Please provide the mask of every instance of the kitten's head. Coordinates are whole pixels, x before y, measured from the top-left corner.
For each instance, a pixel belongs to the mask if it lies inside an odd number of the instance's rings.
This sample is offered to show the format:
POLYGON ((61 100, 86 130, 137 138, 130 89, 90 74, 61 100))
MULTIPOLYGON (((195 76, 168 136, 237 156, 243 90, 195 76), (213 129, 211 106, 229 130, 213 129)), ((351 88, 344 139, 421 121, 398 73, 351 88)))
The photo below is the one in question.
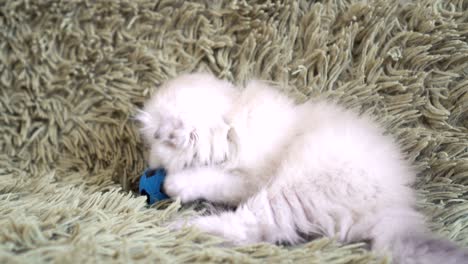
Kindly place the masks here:
POLYGON ((137 118, 141 124, 141 133, 150 150, 148 160, 149 168, 163 167, 170 173, 189 167, 202 166, 222 162, 226 157, 228 153, 227 137, 229 126, 224 122, 223 117, 230 107, 237 94, 237 92, 229 82, 219 80, 208 74, 190 74, 181 76, 168 82, 158 89, 153 96, 138 113, 137 118))

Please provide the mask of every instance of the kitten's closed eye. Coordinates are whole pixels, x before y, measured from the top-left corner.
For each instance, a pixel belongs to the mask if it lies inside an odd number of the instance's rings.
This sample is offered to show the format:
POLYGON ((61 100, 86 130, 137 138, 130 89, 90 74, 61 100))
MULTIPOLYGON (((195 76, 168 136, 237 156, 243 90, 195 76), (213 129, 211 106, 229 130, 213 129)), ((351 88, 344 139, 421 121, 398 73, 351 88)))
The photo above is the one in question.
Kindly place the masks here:
POLYGON ((231 127, 228 131, 227 136, 228 141, 230 142, 234 142, 236 140, 237 136, 235 130, 232 128, 231 127))
POLYGON ((160 131, 156 131, 155 133, 154 131, 153 137, 154 139, 159 140, 161 136, 159 132, 160 131))

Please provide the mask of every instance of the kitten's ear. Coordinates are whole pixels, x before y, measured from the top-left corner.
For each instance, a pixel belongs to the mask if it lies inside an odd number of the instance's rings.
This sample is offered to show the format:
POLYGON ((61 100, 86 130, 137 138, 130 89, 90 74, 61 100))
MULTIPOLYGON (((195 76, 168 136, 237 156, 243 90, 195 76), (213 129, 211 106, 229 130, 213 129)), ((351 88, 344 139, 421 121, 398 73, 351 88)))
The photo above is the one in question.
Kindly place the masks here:
POLYGON ((144 126, 147 126, 151 121, 151 115, 149 113, 139 109, 137 109, 137 113, 134 117, 133 119, 140 123, 144 126))
POLYGON ((136 115, 131 119, 135 120, 138 124, 140 134, 142 135, 144 139, 147 143, 152 142, 153 138, 153 132, 157 126, 154 122, 154 119, 148 112, 138 109, 136 115))

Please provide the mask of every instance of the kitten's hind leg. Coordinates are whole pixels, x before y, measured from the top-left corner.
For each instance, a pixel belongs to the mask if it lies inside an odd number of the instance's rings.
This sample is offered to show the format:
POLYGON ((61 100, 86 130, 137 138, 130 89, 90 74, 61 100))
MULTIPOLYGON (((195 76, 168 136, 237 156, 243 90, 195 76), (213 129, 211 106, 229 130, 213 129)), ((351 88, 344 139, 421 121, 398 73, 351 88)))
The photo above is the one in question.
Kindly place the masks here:
POLYGON ((262 191, 257 195, 249 200, 244 204, 240 206, 234 211, 228 211, 217 214, 197 217, 188 221, 187 225, 196 227, 204 232, 221 237, 226 239, 226 244, 238 245, 256 243, 264 241, 263 231, 262 228, 268 228, 270 220, 273 221, 273 218, 269 216, 269 210, 266 192, 262 191))
MULTIPOLYGON (((300 202, 295 194, 284 193, 283 191, 276 192, 272 187, 261 191, 239 207, 234 212, 223 212, 219 214, 199 217, 189 221, 188 225, 194 226, 208 233, 225 238, 229 244, 240 245, 263 242, 276 243, 284 242, 294 244, 302 241, 303 239, 297 231, 298 225, 297 217, 307 218, 305 209, 300 212, 293 209, 300 202)), ((302 223, 302 225, 309 225, 307 229, 309 234, 314 233, 321 233, 318 228, 313 227, 310 220, 305 219, 306 224, 302 223)))

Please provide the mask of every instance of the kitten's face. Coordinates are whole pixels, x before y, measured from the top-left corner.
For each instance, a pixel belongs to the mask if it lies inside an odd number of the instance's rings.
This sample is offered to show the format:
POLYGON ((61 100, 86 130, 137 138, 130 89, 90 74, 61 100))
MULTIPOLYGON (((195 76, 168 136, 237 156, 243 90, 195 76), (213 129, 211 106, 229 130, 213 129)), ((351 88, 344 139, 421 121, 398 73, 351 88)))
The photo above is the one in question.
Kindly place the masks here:
POLYGON ((141 131, 145 141, 150 147, 148 163, 151 169, 163 167, 170 173, 190 167, 203 166, 221 162, 226 159, 228 148, 227 140, 228 126, 222 118, 231 105, 237 93, 229 83, 216 79, 212 76, 204 74, 193 74, 179 77, 163 85, 147 103, 137 116, 142 126, 141 131))
POLYGON ((196 158, 197 135, 194 128, 185 124, 178 118, 165 113, 161 113, 161 111, 146 112, 140 111, 138 118, 144 126, 140 129, 145 142, 149 147, 149 151, 148 164, 151 169, 155 169, 160 167, 164 167, 169 171, 177 171, 194 165, 194 158, 196 158))

